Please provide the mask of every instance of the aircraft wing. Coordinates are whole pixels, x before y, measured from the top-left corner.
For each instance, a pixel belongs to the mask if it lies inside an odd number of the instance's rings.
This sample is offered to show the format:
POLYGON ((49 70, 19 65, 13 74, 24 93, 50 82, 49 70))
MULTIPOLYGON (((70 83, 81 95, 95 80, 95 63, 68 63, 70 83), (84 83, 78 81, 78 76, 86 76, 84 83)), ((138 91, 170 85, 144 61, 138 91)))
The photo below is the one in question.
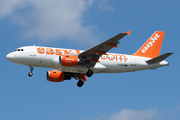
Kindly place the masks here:
POLYGON ((118 47, 117 44, 119 44, 119 40, 121 39, 128 34, 129 36, 131 31, 129 31, 125 33, 121 33, 101 43, 83 52, 79 54, 79 59, 81 60, 90 61, 90 66, 95 66, 96 62, 100 62, 98 61, 100 56, 104 54, 114 47, 118 47))

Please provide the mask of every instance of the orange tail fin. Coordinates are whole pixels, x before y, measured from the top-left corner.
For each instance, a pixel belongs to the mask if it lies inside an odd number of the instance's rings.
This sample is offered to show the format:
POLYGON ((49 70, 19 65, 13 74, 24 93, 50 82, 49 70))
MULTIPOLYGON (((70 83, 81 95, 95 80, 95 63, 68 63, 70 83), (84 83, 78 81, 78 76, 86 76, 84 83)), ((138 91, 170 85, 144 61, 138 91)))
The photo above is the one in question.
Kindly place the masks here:
POLYGON ((139 56, 153 58, 157 57, 158 55, 159 57, 160 52, 163 39, 165 32, 160 31, 156 31, 144 44, 137 52, 132 55, 139 56))

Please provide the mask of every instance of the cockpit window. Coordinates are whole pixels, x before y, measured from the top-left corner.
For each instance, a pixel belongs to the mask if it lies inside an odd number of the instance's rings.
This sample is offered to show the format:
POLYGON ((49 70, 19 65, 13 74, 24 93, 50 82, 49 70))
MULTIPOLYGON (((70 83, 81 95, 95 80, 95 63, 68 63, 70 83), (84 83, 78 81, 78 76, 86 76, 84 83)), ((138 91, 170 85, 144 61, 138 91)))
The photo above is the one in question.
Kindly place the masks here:
POLYGON ((17 49, 14 51, 24 51, 24 49, 17 49))

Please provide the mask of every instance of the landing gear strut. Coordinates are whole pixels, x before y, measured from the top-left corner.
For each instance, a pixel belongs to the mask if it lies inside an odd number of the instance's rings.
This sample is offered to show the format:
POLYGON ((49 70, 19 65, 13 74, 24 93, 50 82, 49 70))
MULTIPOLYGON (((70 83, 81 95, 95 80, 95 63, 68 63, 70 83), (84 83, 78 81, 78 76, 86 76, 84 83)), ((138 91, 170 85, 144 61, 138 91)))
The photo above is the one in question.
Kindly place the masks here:
POLYGON ((87 73, 86 74, 87 77, 91 77, 93 75, 93 71, 91 70, 90 69, 90 61, 86 61, 86 63, 85 64, 88 69, 87 73))
POLYGON ((77 84, 78 87, 82 87, 84 83, 82 80, 79 80, 77 84))
POLYGON ((33 70, 33 66, 30 66, 30 73, 29 71, 28 75, 30 78, 33 74, 32 72, 33 70))

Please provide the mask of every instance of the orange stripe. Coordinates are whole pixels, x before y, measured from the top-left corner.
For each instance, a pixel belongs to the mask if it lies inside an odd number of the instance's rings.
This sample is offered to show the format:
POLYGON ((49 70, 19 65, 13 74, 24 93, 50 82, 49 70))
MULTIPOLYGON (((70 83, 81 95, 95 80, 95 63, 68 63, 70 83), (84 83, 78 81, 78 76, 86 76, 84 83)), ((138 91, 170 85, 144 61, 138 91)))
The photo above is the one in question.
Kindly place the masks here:
POLYGON ((87 78, 85 74, 80 74, 80 79, 84 81, 86 83, 88 79, 87 78))
POLYGON ((106 54, 106 52, 98 51, 91 51, 93 52, 101 54, 106 54))
POLYGON ((101 62, 99 61, 98 60, 93 58, 93 59, 90 60, 97 62, 101 62))
POLYGON ((117 47, 118 49, 118 46, 114 44, 104 43, 107 45, 113 47, 117 47))

